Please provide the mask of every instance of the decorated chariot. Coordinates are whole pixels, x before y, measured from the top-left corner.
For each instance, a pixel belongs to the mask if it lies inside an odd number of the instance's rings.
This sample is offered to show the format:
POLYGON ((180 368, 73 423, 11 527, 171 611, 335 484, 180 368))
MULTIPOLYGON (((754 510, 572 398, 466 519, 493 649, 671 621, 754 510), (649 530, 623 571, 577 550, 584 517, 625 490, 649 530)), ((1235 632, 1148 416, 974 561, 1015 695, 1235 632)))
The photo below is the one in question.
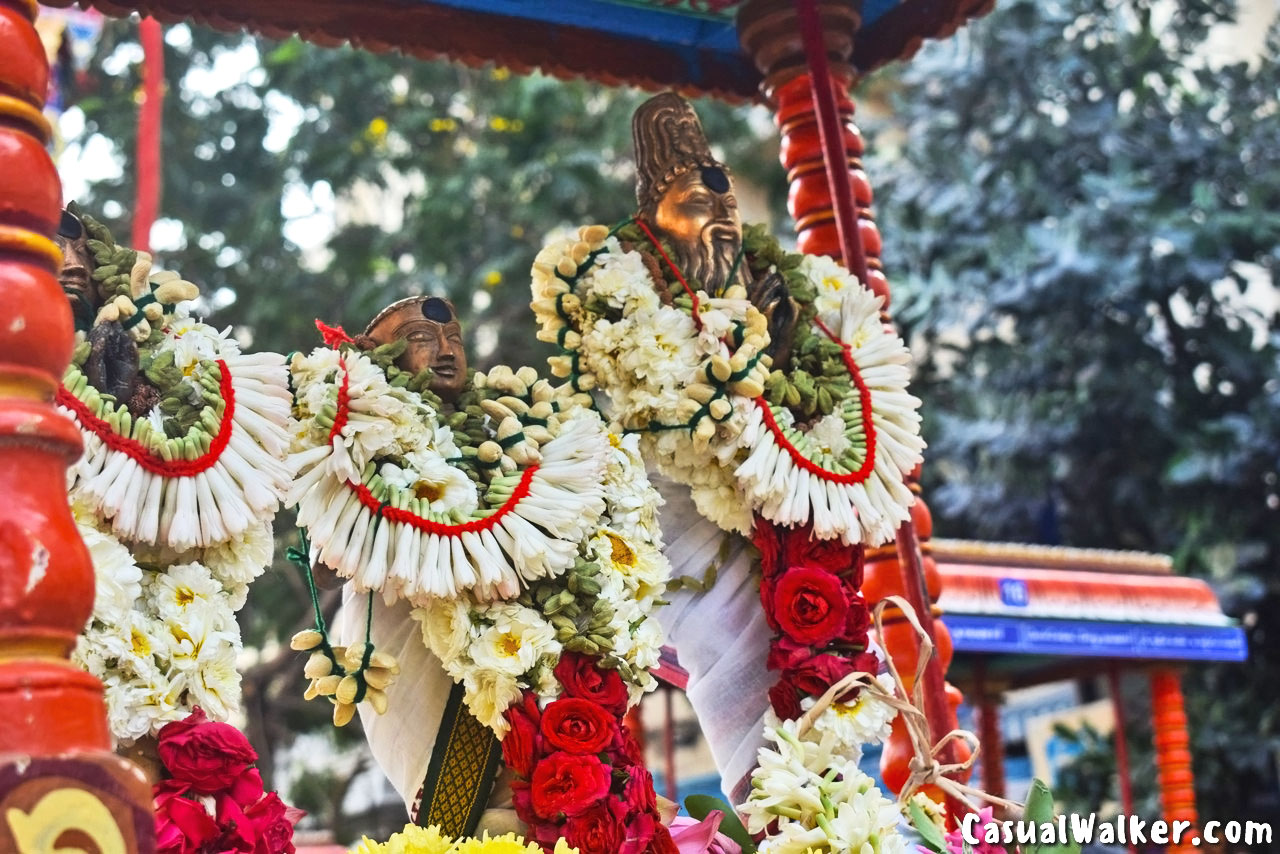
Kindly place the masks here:
MULTIPOLYGON (((954 30, 986 7, 968 0, 856 4, 845 0, 470 2, 92 2, 104 12, 177 20, 505 66, 742 100, 763 98, 776 112, 800 252, 739 218, 732 169, 716 158, 692 107, 674 91, 650 98, 635 114, 635 214, 548 242, 530 270, 531 330, 558 349, 549 366, 469 370, 454 306, 429 294, 398 301, 373 318, 318 318, 316 338, 290 355, 252 354, 187 311, 198 289, 115 239, 91 214, 64 203, 47 153, 47 71, 30 0, 0 0, 0 277, 13 306, 0 334, 0 472, 11 507, 0 527, 0 703, 12 723, 0 738, 0 847, 18 852, 287 851, 295 814, 262 786, 249 744, 224 722, 239 700, 235 612, 272 556, 272 521, 281 505, 296 508, 303 546, 294 553, 317 604, 315 627, 293 637, 308 699, 330 703, 338 727, 360 715, 375 757, 404 800, 413 827, 365 851, 655 851, 906 851, 916 837, 934 849, 982 799, 1014 811, 1002 796, 987 655, 1020 651, 983 643, 977 618, 1001 615, 983 597, 991 574, 1053 589, 1054 570, 1147 566, 1098 556, 1014 553, 935 545, 917 481, 923 449, 906 348, 895 330, 850 90, 861 74, 954 30), (704 727, 730 804, 699 822, 675 819, 656 793, 627 713, 662 680, 685 689, 704 727), (945 681, 954 651, 984 707, 984 790, 969 785, 979 740, 958 726, 959 691, 945 681), (883 741, 881 787, 857 767, 863 744, 883 741), (316 590, 342 583, 343 611, 326 624, 316 590), (938 601, 962 615, 955 638, 939 617, 938 601)), ((1195 820, 1189 752, 1175 671, 1154 671, 1162 790, 1169 819, 1195 820)), ((1208 590, 1189 582, 1169 592, 1223 658, 1238 653, 1208 590)), ((1050 808, 1033 792, 1029 815, 1050 808)))

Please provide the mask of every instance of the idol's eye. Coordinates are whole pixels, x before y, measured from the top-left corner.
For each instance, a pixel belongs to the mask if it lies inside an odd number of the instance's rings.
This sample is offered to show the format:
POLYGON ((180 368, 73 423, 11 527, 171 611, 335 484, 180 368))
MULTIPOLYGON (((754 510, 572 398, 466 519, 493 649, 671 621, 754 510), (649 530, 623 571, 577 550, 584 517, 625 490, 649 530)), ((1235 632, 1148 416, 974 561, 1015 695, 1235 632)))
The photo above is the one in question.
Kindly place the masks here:
POLYGON ((422 331, 418 331, 409 334, 406 339, 413 343, 427 343, 430 339, 426 332, 422 331))

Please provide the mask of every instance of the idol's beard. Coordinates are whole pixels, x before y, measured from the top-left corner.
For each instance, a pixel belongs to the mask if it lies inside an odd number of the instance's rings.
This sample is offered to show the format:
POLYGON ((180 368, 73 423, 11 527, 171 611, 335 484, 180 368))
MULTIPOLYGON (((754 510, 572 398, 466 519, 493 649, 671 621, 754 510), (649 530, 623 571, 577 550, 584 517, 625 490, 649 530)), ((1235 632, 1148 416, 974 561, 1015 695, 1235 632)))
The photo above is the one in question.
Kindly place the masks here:
POLYGON ((728 287, 730 277, 741 246, 741 235, 737 230, 720 223, 711 223, 703 229, 698 240, 673 247, 677 255, 677 262, 689 280, 699 282, 709 295, 718 296, 728 287))

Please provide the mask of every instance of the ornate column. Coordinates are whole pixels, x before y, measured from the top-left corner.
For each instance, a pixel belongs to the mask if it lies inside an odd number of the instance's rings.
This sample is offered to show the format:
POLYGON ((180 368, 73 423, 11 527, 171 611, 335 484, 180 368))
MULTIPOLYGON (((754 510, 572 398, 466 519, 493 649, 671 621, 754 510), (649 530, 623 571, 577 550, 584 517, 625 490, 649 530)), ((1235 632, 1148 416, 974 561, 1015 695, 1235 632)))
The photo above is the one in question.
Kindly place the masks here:
POLYGON ((71 313, 57 278, 62 256, 50 238, 57 231, 61 207, 61 182, 44 146, 51 132, 42 112, 48 85, 48 67, 33 23, 38 9, 34 0, 0 0, 0 286, 6 309, 0 323, 0 491, 6 508, 0 522, 0 704, 5 724, 0 729, 0 851, 41 852, 68 845, 113 854, 154 850, 149 787, 140 772, 111 753, 101 683, 72 665, 68 657, 93 608, 94 568, 72 520, 66 496, 66 469, 82 449, 78 431, 50 402, 72 355, 71 313))
MULTIPOLYGON (((1167 668, 1154 670, 1150 676, 1154 744, 1164 819, 1169 822, 1185 821, 1198 826, 1190 743, 1182 691, 1178 671, 1167 668)), ((1185 843, 1168 847, 1169 854, 1190 854, 1196 849, 1185 843)))
MULTIPOLYGON (((761 89, 771 105, 782 137, 781 158, 791 187, 788 202, 802 252, 835 256, 885 300, 884 322, 888 324, 889 287, 880 258, 881 240, 872 209, 873 193, 862 164, 863 140, 852 120, 855 106, 848 92, 858 76, 850 61, 860 18, 853 0, 752 0, 743 6, 737 19, 741 42, 765 77, 761 89)), ((950 638, 930 602, 940 593, 939 577, 928 546, 932 523, 927 506, 918 497, 910 522, 899 529, 896 545, 867 551, 863 591, 871 603, 890 594, 904 595, 912 604, 939 651, 925 674, 926 711, 936 740, 955 727, 960 693, 943 682, 951 656, 950 638)), ((906 731, 897 726, 882 756, 882 774, 887 785, 896 791, 906 781, 911 750, 906 731)), ((886 646, 903 673, 913 675, 918 654, 917 640, 903 619, 886 620, 886 646)), ((918 472, 908 482, 919 497, 918 472)))

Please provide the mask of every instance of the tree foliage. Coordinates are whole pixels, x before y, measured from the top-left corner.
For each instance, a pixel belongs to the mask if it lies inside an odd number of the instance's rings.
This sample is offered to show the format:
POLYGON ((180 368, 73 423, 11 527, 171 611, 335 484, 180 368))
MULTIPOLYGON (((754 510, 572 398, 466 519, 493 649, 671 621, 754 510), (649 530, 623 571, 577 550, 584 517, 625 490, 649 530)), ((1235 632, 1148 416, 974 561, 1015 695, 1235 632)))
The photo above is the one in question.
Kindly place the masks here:
POLYGON ((1280 240, 1280 122, 1276 120, 1280 41, 1274 34, 1255 64, 1208 64, 1203 48, 1211 27, 1233 17, 1230 0, 1162 4, 1149 0, 1003 0, 990 16, 917 56, 894 83, 901 151, 875 165, 879 208, 899 319, 915 346, 929 442, 925 492, 943 535, 1156 551, 1174 555, 1178 569, 1211 578, 1227 608, 1249 628, 1251 661, 1240 666, 1190 666, 1187 679, 1202 811, 1209 816, 1276 809, 1275 761, 1280 743, 1280 579, 1275 570, 1280 554, 1280 348, 1273 311, 1280 240))

